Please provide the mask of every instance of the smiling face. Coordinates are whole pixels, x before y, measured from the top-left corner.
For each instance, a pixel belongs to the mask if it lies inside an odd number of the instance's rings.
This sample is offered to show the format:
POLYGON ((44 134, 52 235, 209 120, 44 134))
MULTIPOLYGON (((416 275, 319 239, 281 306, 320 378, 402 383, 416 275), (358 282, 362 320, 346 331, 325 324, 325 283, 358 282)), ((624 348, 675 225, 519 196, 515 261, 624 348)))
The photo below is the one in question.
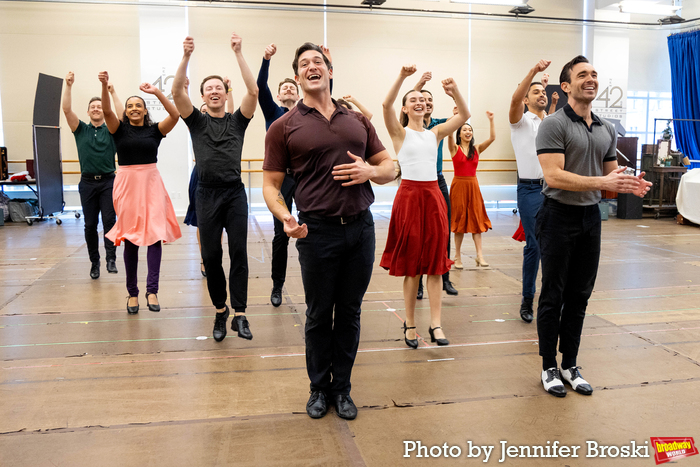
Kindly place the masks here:
POLYGON ((129 121, 132 126, 143 126, 145 117, 147 113, 144 101, 138 97, 132 97, 127 100, 125 107, 125 112, 127 117, 129 121))
POLYGON ((524 104, 528 106, 534 113, 538 113, 545 110, 548 102, 547 95, 544 87, 540 84, 532 84, 529 89, 525 99, 524 100, 524 104))
POLYGON ((416 91, 411 91, 404 96, 401 112, 408 115, 409 120, 422 120, 426 112, 426 99, 423 93, 416 91))
POLYGON ((472 127, 468 124, 464 124, 461 129, 460 133, 461 143, 462 144, 468 145, 471 140, 473 137, 473 131, 472 127))
POLYGON ((571 69, 570 76, 570 82, 565 82, 561 84, 562 89, 571 99, 588 104, 594 100, 597 94, 599 82, 596 70, 590 63, 584 62, 575 64, 571 69))
POLYGON ((296 84, 288 82, 285 82, 279 86, 279 93, 277 98, 284 106, 289 104, 294 105, 299 99, 298 89, 296 84))
POLYGON ((429 117, 432 115, 433 109, 433 98, 432 94, 426 91, 422 91, 421 94, 423 95, 425 102, 425 116, 429 117))
POLYGON ((210 111, 215 111, 220 110, 224 108, 227 93, 225 85, 223 81, 217 78, 210 78, 202 84, 202 92, 203 90, 202 98, 210 111))
POLYGON ((329 88, 330 79, 332 79, 332 70, 329 70, 326 64, 322 53, 315 50, 307 50, 300 55, 298 61, 298 75, 294 77, 301 87, 305 94, 323 92, 329 88))
POLYGON ((96 126, 100 126, 104 120, 104 114, 102 108, 102 103, 100 99, 96 100, 93 100, 89 105, 87 113, 90 119, 91 123, 96 126))

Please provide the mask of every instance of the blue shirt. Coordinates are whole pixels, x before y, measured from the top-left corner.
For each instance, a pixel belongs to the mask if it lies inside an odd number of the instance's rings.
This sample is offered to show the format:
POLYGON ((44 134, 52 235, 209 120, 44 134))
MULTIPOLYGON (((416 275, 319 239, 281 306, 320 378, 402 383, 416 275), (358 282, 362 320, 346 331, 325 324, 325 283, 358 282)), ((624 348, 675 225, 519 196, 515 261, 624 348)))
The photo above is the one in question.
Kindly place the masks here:
MULTIPOLYGON (((438 146, 437 159, 437 173, 441 175, 443 168, 443 158, 442 154, 443 144, 444 139, 439 142, 438 146)), ((430 129, 434 127, 447 121, 447 118, 435 119, 431 117, 430 124, 425 128, 430 129)))

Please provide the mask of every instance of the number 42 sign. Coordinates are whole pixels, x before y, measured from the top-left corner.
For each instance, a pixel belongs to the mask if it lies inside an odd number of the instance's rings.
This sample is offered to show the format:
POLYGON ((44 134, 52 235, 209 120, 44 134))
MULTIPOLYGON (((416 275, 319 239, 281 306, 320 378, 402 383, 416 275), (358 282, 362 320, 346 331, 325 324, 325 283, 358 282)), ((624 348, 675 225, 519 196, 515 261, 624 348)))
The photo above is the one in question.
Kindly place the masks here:
POLYGON ((616 85, 610 79, 608 86, 599 90, 599 94, 593 102, 592 105, 594 113, 603 118, 614 120, 619 120, 624 127, 625 122, 626 112, 626 93, 622 86, 616 85))

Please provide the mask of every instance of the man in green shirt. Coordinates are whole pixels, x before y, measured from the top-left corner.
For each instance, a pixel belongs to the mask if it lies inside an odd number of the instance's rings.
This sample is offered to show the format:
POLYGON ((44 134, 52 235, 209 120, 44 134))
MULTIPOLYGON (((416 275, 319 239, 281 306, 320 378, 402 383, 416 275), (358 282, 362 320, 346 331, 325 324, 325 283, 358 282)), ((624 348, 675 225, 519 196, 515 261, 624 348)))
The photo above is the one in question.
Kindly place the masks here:
MULTIPOLYGON (((105 124, 101 99, 95 96, 89 101, 88 111, 89 123, 82 122, 72 109, 71 94, 74 77, 73 72, 69 72, 65 79, 66 83, 63 94, 62 108, 69 126, 75 137, 81 170, 81 179, 79 185, 79 190, 85 225, 84 230, 85 238, 91 263, 90 278, 97 279, 100 275, 99 239, 97 229, 100 213, 102 217, 104 235, 115 225, 116 216, 113 204, 112 194, 115 171, 115 160, 116 146, 105 124)), ((112 241, 104 237, 108 273, 117 273, 116 262, 116 247, 112 241)), ((123 107, 111 84, 109 88, 118 115, 123 114, 123 107)))

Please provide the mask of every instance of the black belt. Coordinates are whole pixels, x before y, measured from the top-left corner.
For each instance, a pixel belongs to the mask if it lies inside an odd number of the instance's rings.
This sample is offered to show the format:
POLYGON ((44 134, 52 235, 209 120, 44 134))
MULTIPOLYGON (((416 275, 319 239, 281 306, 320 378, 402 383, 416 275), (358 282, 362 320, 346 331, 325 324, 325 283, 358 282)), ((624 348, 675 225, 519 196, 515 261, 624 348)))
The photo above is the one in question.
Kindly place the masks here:
POLYGON ((87 180, 99 180, 112 178, 116 175, 112 172, 113 173, 103 174, 93 174, 83 173, 82 172, 81 177, 87 180))
POLYGON ((313 213, 308 213, 300 212, 298 217, 304 217, 309 219, 318 220, 329 223, 336 224, 348 224, 362 218, 367 214, 368 210, 365 210, 357 214, 349 216, 324 216, 313 213))
POLYGON ((522 178, 518 180, 519 183, 528 184, 544 185, 543 184, 543 179, 522 179, 522 178))

